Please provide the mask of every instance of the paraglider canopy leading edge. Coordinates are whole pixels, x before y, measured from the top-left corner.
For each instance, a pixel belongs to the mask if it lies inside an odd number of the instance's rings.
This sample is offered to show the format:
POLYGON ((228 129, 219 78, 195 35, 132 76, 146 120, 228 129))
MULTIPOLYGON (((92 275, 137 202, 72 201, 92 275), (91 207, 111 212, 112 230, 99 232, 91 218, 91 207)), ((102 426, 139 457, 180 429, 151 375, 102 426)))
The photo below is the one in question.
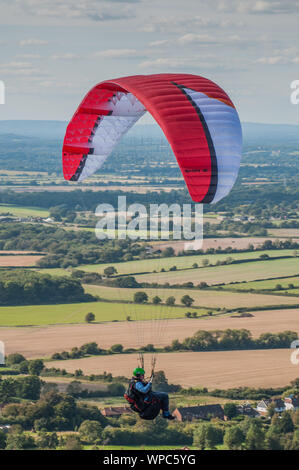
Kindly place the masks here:
POLYGON ((188 74, 157 74, 124 77, 105 81, 97 85, 89 91, 76 111, 67 128, 63 146, 63 172, 66 180, 83 181, 99 169, 122 137, 148 110, 163 131, 173 151, 193 201, 204 203, 215 203, 227 195, 233 186, 238 174, 242 150, 242 133, 239 117, 234 105, 226 93, 215 83, 204 77, 188 74))

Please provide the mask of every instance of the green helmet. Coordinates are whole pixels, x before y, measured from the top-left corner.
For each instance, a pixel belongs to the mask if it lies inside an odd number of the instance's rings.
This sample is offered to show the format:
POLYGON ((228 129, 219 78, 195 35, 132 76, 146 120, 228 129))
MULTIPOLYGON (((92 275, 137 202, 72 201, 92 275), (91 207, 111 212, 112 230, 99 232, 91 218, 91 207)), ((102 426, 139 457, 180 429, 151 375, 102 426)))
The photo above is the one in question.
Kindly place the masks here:
POLYGON ((145 370, 142 368, 138 367, 134 369, 133 374, 134 376, 143 375, 145 374, 145 370))

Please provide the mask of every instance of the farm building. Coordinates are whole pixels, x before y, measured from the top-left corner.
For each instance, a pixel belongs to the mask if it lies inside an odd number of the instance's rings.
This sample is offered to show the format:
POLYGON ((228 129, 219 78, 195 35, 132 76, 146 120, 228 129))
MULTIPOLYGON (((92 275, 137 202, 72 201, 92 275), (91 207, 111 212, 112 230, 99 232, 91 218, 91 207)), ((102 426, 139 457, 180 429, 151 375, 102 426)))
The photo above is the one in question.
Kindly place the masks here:
POLYGON ((132 413, 131 409, 128 407, 124 407, 109 407, 105 408, 102 410, 101 411, 104 416, 112 418, 120 418, 123 414, 127 414, 132 413))
POLYGON ((267 414, 269 406, 273 404, 275 405, 275 411, 276 413, 280 413, 284 411, 285 409, 285 405, 283 400, 279 398, 273 400, 269 399, 261 400, 257 405, 256 410, 259 414, 260 415, 264 416, 267 414))
POLYGON ((212 404, 208 405, 202 405, 187 407, 180 407, 176 408, 172 414, 176 417, 178 421, 191 421, 195 419, 202 419, 207 420, 211 418, 219 418, 224 420, 224 413, 222 407, 218 404, 212 404))
POLYGON ((286 411, 287 410, 295 410, 299 409, 299 396, 296 396, 293 394, 288 397, 286 397, 284 401, 286 411))
POLYGON ((248 403, 243 403, 245 404, 237 405, 237 410, 238 414, 239 414, 251 417, 256 417, 260 414, 248 403))
POLYGON ((7 433, 8 433, 9 429, 10 429, 11 425, 0 425, 0 431, 7 433))

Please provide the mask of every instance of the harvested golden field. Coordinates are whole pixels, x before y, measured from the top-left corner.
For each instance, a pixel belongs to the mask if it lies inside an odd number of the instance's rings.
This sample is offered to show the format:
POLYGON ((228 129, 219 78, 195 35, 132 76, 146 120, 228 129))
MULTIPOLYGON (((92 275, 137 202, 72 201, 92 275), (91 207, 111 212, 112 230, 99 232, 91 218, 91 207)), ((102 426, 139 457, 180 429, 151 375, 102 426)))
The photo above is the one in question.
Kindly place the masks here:
MULTIPOLYGON (((207 238, 203 240, 202 250, 206 250, 210 248, 216 248, 220 247, 224 249, 231 247, 239 250, 248 248, 249 245, 253 245, 255 248, 260 246, 267 240, 272 239, 274 242, 276 238, 266 237, 268 238, 262 237, 251 238, 249 237, 240 238, 207 238)), ((153 247, 156 249, 160 249, 162 250, 168 247, 172 247, 177 254, 180 251, 184 250, 184 248, 186 241, 163 241, 161 242, 152 242, 153 247)))
MULTIPOLYGON (((194 306, 198 306, 212 308, 226 308, 257 307, 279 305, 286 305, 299 304, 299 298, 267 294, 245 293, 212 290, 178 289, 153 289, 149 288, 129 289, 124 289, 102 286, 84 285, 85 292, 98 296, 103 299, 115 300, 116 299, 133 301, 134 294, 139 291, 145 291, 151 302, 153 297, 158 296, 164 301, 169 297, 174 295, 177 305, 182 305, 181 298, 186 294, 194 299, 194 306)), ((132 312, 134 311, 134 306, 131 306, 132 312)), ((161 310, 161 307, 156 308, 161 310)))
MULTIPOLYGON (((170 383, 182 384, 187 387, 203 386, 209 389, 219 388, 224 389, 241 386, 258 387, 278 387, 286 385, 299 376, 299 368, 290 362, 290 349, 280 349, 276 350, 265 350, 243 351, 166 353, 158 355, 157 370, 164 370, 170 383)), ((51 362, 51 367, 64 368, 71 373, 80 368, 87 374, 109 372, 116 376, 121 375, 130 377, 136 364, 136 355, 120 355, 84 358, 84 359, 51 362)), ((148 371, 150 368, 150 355, 144 359, 148 371)))
POLYGON ((0 267, 31 267, 36 265, 37 261, 41 259, 44 255, 3 255, 5 256, 0 256, 0 267))
POLYGON ((270 228, 272 229, 269 229, 270 235, 277 237, 278 237, 299 238, 299 229, 293 228, 287 229, 283 228, 275 229, 270 228))
MULTIPOLYGON (((132 347, 138 347, 139 343, 137 332, 141 329, 144 342, 146 344, 152 341, 152 322, 144 321, 139 324, 138 329, 135 322, 110 322, 99 324, 54 325, 37 327, 0 328, 0 340, 4 341, 7 353, 19 352, 29 358, 44 357, 49 357, 55 352, 60 352, 93 341, 97 342, 101 348, 109 349, 113 344, 122 344, 125 348, 132 347)), ((242 318, 233 318, 229 315, 197 319, 179 319, 167 320, 166 327, 158 343, 153 341, 157 346, 166 346, 174 339, 182 340, 187 337, 192 336, 197 330, 238 329, 249 329, 255 337, 267 332, 276 333, 286 330, 291 330, 299 333, 299 309, 284 309, 280 310, 253 312, 254 317, 242 318)))

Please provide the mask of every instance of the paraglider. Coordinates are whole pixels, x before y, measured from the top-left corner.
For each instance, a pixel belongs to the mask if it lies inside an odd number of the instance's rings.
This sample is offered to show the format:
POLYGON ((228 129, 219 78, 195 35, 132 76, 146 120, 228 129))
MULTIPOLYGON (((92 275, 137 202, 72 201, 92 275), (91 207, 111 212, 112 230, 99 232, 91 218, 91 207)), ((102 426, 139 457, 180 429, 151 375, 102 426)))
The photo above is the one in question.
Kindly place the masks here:
POLYGON ((105 81, 97 85, 89 91, 76 111, 67 128, 63 146, 63 172, 66 180, 75 181, 82 181, 90 176, 100 168, 122 137, 147 111, 151 114, 163 131, 175 155, 193 202, 215 203, 227 195, 233 186, 238 174, 242 150, 242 131, 237 111, 227 94, 216 84, 210 80, 200 76, 188 74, 157 74, 124 77, 105 81))
MULTIPOLYGON (((234 105, 228 95, 215 83, 204 77, 188 74, 156 74, 131 76, 109 80, 99 83, 88 92, 76 111, 67 128, 64 140, 62 154, 64 179, 81 182, 95 173, 103 164, 121 139, 138 120, 148 111, 162 130, 175 156, 193 202, 205 204, 215 203, 228 195, 236 180, 239 171, 242 149, 242 132, 239 117, 234 105)), ((143 352, 139 352, 141 367, 134 370, 125 398, 130 404, 133 411, 137 412, 142 419, 154 419, 162 411, 163 418, 174 419, 168 409, 168 394, 151 391, 152 377, 148 383, 144 378, 144 369, 143 352)), ((163 311, 154 314, 158 327, 155 342, 164 330, 161 325, 163 311)), ((153 359, 152 376, 156 365, 153 359)), ((137 329, 140 323, 136 320, 137 329)))
POLYGON ((163 418, 170 420, 176 419, 169 411, 169 398, 167 393, 163 392, 152 392, 152 386, 153 374, 148 382, 145 381, 145 369, 138 367, 133 370, 133 375, 129 383, 128 389, 124 396, 125 398, 130 404, 133 411, 138 413, 141 419, 152 420, 156 418, 161 410, 163 418))

